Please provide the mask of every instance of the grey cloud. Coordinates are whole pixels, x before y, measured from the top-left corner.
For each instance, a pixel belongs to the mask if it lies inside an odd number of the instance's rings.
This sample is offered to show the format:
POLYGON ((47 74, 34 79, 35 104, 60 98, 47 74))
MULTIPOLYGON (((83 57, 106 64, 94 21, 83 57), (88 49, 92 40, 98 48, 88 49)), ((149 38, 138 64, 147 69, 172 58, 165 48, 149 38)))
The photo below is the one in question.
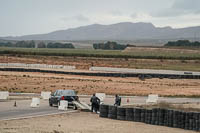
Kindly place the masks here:
POLYGON ((135 19, 139 16, 138 15, 137 13, 133 13, 133 15, 132 13, 130 17, 134 19, 135 19))
POLYGON ((194 11, 199 9, 200 1, 200 0, 176 0, 173 5, 172 8, 173 9, 187 10, 191 10, 194 11))
POLYGON ((117 10, 113 10, 115 11, 111 11, 110 13, 115 16, 122 16, 123 14, 123 13, 117 10))
POLYGON ((169 8, 161 10, 160 12, 152 13, 153 16, 158 17, 175 17, 184 15, 189 14, 200 14, 199 6, 200 4, 200 0, 175 0, 172 6, 169 8))
POLYGON ((163 10, 157 13, 153 14, 153 16, 160 17, 175 17, 180 16, 184 14, 188 14, 190 12, 182 10, 170 9, 165 9, 167 10, 163 10))
POLYGON ((200 14, 200 10, 199 10, 194 13, 199 14, 200 14))
POLYGON ((73 20, 80 22, 88 22, 91 20, 85 16, 80 14, 81 15, 78 15, 70 17, 65 17, 61 19, 64 21, 75 21, 73 20))

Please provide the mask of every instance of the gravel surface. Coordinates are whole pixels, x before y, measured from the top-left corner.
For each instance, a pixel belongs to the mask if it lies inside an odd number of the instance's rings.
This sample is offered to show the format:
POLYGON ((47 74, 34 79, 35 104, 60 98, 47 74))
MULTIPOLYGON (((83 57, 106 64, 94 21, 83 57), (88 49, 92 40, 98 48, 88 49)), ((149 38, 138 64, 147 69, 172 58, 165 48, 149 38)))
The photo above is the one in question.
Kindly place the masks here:
POLYGON ((6 121, 0 122, 0 132, 3 133, 56 133, 194 133, 196 132, 175 128, 171 128, 160 126, 149 125, 142 123, 113 120, 104 118, 100 118, 97 114, 81 112, 82 113, 61 114, 63 115, 48 116, 37 118, 26 119, 18 120, 6 121))

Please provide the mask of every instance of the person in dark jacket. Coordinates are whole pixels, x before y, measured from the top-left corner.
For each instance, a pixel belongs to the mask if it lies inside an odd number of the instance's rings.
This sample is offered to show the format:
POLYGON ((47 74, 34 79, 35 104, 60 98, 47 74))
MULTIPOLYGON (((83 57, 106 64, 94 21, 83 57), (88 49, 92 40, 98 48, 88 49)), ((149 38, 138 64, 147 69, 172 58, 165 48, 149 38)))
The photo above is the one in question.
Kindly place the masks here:
POLYGON ((98 112, 99 110, 100 99, 99 98, 95 96, 95 95, 94 93, 92 97, 91 97, 90 101, 92 104, 91 112, 95 111, 97 114, 97 110, 98 112))
POLYGON ((116 95, 115 98, 115 104, 113 105, 118 106, 122 105, 121 104, 121 97, 118 96, 120 95, 116 95))

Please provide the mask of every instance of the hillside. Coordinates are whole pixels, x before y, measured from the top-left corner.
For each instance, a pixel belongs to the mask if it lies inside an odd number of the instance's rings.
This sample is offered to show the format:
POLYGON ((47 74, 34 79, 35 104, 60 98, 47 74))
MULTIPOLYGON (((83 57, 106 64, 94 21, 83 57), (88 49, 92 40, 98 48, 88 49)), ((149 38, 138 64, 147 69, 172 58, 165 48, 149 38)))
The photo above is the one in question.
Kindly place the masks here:
MULTIPOLYGON (((171 39, 190 38, 194 38, 194 35, 199 35, 200 27, 200 26, 195 27, 191 27, 176 29, 174 29, 170 27, 162 27, 164 28, 156 27, 150 23, 139 23, 123 22, 125 23, 120 23, 108 25, 104 25, 96 24, 70 29, 55 31, 50 33, 44 34, 40 34, 30 35, 15 37, 5 37, 1 39, 14 40, 128 40, 147 39, 171 39)), ((200 37, 195 36, 198 38, 200 37)))

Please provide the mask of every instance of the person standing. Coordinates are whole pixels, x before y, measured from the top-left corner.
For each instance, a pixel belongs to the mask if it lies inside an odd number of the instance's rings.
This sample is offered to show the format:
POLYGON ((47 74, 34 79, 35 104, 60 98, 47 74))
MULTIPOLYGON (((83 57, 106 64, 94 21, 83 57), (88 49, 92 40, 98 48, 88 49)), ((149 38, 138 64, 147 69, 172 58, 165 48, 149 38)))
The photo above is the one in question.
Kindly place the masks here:
POLYGON ((115 97, 115 104, 113 105, 118 106, 122 105, 121 104, 121 97, 118 97, 120 96, 116 94, 115 97))
POLYGON ((99 109, 100 99, 99 98, 94 95, 96 94, 93 94, 93 95, 90 100, 90 101, 92 104, 91 112, 95 111, 97 114, 97 112, 99 109))

